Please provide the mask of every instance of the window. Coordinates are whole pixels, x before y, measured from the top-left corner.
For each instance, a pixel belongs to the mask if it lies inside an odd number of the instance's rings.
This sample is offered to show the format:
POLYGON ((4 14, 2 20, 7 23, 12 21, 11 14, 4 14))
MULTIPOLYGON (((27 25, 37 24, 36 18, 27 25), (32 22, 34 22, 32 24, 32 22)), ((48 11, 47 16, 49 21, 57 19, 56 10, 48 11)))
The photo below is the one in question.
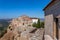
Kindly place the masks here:
POLYGON ((11 29, 10 29, 11 31, 13 30, 11 29))
POLYGON ((9 25, 9 29, 12 31, 11 25, 10 27, 9 25))
POLYGON ((24 23, 23 24, 24 26, 24 23))
POLYGON ((9 26, 9 30, 11 27, 12 26, 9 26))

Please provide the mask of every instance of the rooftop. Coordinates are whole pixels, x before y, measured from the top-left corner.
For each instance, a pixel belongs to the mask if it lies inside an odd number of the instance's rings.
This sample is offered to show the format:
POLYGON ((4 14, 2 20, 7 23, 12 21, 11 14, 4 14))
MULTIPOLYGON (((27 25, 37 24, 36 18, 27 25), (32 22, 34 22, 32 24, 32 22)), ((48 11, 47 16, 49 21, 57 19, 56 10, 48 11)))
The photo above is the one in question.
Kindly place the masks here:
POLYGON ((51 3, 55 1, 56 0, 52 0, 43 10, 45 10, 51 3))

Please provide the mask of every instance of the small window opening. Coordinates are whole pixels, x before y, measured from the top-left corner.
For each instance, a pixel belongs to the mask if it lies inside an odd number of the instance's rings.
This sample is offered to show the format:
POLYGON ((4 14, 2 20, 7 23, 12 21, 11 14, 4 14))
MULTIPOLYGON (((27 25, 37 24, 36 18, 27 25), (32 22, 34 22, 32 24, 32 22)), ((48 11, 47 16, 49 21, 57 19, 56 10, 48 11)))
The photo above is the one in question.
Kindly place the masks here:
POLYGON ((11 29, 10 29, 11 31, 13 30, 11 29))
POLYGON ((9 30, 11 28, 9 25, 9 30))
POLYGON ((23 24, 24 26, 24 23, 23 24))

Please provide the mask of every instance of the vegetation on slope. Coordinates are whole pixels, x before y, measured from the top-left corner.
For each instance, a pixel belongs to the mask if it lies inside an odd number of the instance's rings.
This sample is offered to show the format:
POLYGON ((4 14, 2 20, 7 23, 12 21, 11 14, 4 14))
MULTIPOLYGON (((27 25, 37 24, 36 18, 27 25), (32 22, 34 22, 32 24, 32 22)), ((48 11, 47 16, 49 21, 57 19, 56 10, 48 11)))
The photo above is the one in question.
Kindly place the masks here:
POLYGON ((0 22, 0 38, 7 32, 7 28, 9 24, 9 22, 5 20, 1 19, 0 22))

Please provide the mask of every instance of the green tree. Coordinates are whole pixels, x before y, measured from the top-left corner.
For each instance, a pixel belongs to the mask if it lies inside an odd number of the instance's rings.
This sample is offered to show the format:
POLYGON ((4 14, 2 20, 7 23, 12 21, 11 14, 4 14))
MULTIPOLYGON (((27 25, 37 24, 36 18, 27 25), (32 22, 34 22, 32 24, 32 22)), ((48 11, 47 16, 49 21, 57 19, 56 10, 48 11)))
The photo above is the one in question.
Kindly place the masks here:
POLYGON ((35 23, 34 22, 32 26, 34 27, 37 27, 37 24, 35 23))
POLYGON ((44 22, 40 22, 41 29, 42 28, 44 28, 44 22))
POLYGON ((40 20, 39 18, 37 23, 33 23, 33 27, 40 28, 41 28, 40 24, 40 20))
POLYGON ((33 27, 40 28, 44 28, 44 22, 40 22, 40 20, 39 18, 37 23, 33 23, 33 27))
POLYGON ((37 28, 41 28, 40 23, 40 19, 38 19, 37 26, 37 28))

